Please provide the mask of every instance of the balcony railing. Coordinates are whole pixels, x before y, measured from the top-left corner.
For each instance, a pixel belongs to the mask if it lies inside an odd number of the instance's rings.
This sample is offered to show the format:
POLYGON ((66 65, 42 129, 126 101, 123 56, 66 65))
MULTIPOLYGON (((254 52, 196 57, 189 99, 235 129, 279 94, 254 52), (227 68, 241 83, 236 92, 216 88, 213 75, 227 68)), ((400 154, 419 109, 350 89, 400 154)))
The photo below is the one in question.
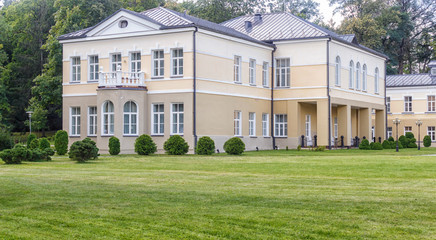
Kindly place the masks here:
POLYGON ((99 87, 146 87, 145 82, 145 73, 143 72, 127 72, 117 71, 115 72, 100 72, 99 75, 99 87))

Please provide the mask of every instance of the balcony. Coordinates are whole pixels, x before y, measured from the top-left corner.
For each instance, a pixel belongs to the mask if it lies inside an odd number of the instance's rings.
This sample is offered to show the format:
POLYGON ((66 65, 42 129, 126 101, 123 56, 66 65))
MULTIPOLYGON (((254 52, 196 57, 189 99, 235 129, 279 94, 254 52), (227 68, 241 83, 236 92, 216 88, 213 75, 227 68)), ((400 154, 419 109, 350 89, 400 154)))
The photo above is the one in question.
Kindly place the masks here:
POLYGON ((143 72, 122 72, 119 67, 118 71, 114 72, 104 72, 100 71, 99 74, 99 88, 146 88, 145 81, 145 73, 143 72))

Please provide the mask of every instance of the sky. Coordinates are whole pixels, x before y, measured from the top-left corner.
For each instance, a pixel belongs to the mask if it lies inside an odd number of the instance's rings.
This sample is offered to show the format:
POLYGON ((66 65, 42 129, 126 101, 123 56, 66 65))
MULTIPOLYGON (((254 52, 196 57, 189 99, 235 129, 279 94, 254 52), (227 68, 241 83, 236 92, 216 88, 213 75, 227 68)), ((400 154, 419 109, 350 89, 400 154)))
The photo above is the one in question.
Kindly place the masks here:
POLYGON ((314 0, 320 4, 319 8, 320 12, 324 17, 324 21, 327 22, 331 19, 333 18, 333 21, 336 22, 336 26, 338 26, 342 20, 344 18, 338 13, 337 13, 333 15, 334 6, 330 7, 329 5, 329 1, 327 0, 314 0))

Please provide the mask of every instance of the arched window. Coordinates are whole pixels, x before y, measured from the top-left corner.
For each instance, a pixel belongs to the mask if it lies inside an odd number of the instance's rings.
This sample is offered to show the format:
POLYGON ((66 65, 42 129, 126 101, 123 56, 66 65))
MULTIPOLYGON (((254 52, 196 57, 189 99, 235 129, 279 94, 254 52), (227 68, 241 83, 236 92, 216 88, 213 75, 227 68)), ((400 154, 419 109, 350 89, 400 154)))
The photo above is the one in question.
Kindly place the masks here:
POLYGON ((102 116, 103 114, 102 122, 103 120, 102 129, 102 134, 105 135, 113 135, 114 133, 114 106, 112 102, 110 101, 105 101, 102 108, 102 116))
POLYGON ((361 63, 357 62, 356 67, 356 90, 360 90, 360 64, 361 63))
POLYGON ((124 135, 137 135, 137 123, 138 111, 136 103, 132 102, 133 101, 129 101, 124 104, 124 135))
POLYGON ((341 72, 341 61, 339 56, 336 57, 335 66, 335 85, 340 86, 341 72))
POLYGON ((354 83, 353 79, 354 81, 354 63, 351 59, 349 67, 349 88, 354 88, 353 83, 354 83))
POLYGON ((366 64, 363 65, 362 76, 362 89, 363 91, 367 91, 367 68, 366 64))
POLYGON ((374 85, 375 83, 374 87, 374 91, 375 93, 379 93, 379 70, 377 67, 375 70, 375 76, 374 85))

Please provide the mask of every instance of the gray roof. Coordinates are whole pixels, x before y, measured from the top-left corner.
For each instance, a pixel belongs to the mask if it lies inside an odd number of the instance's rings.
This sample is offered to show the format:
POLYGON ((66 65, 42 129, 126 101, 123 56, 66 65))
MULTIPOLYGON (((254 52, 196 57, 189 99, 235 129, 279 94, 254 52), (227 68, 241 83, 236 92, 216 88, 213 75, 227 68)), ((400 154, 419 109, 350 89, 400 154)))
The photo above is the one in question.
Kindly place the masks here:
POLYGON ((436 86, 436 76, 431 76, 430 74, 426 73, 424 74, 419 74, 397 75, 390 75, 386 76, 386 87, 401 87, 420 86, 436 86))

